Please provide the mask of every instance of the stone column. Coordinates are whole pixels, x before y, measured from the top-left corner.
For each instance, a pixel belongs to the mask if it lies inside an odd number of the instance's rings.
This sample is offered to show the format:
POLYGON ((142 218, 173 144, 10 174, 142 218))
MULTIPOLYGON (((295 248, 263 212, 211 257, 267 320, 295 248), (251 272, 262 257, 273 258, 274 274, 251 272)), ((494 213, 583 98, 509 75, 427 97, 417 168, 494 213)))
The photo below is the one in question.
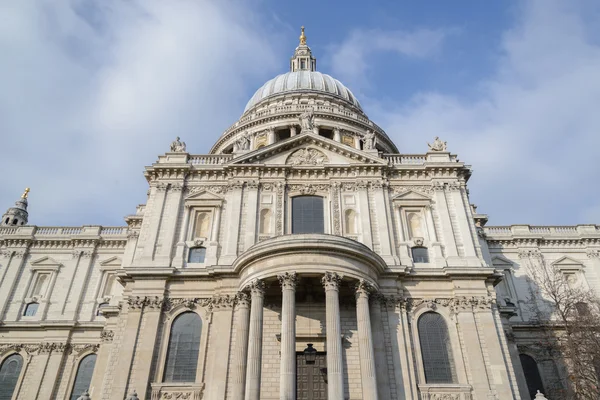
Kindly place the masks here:
POLYGON ((361 279, 356 285, 357 313, 357 320, 361 373, 363 400, 378 400, 377 386, 373 344, 369 307, 369 295, 373 288, 371 284, 361 279))
POLYGON ((263 318, 263 314, 264 292, 265 286, 263 281, 256 279, 249 286, 251 293, 250 327, 249 334, 246 380, 246 393, 245 400, 260 400, 261 369, 262 357, 263 318))
POLYGON ((295 324, 296 320, 295 309, 295 291, 297 280, 297 275, 295 272, 280 274, 278 278, 282 288, 281 339, 280 382, 280 400, 294 400, 296 395, 296 351, 295 339, 296 333, 295 324))
POLYGON ((297 132, 297 129, 295 125, 289 125, 290 131, 290 137, 292 137, 296 136, 297 132))
POLYGON ((236 330, 234 356, 232 369, 233 373, 232 378, 232 399, 244 399, 244 395, 246 371, 246 365, 248 350, 249 321, 250 313, 250 298, 248 294, 241 292, 237 294, 237 300, 235 312, 236 314, 236 330))
POLYGON ((336 273, 326 272, 322 279, 322 283, 325 289, 326 297, 326 338, 327 360, 328 396, 328 400, 344 400, 343 366, 342 355, 341 328, 339 299, 339 288, 342 278, 336 273))
POLYGON ((267 128, 267 144, 270 145, 276 142, 275 130, 273 128, 269 128, 268 130, 267 128))

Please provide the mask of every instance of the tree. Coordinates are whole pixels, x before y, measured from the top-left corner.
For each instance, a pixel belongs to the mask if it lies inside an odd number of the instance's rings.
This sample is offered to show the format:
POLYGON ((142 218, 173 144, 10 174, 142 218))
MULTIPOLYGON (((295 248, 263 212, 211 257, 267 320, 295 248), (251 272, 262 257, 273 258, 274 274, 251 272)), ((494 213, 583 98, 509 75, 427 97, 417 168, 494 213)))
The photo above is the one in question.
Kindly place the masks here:
POLYGON ((550 398, 576 400, 596 400, 600 398, 600 298, 587 285, 581 272, 576 270, 565 270, 555 264, 548 264, 539 253, 528 257, 527 269, 531 296, 528 300, 530 315, 530 323, 536 327, 539 334, 534 342, 537 350, 553 358, 564 371, 564 375, 560 382, 552 382, 554 388, 549 388, 550 398))

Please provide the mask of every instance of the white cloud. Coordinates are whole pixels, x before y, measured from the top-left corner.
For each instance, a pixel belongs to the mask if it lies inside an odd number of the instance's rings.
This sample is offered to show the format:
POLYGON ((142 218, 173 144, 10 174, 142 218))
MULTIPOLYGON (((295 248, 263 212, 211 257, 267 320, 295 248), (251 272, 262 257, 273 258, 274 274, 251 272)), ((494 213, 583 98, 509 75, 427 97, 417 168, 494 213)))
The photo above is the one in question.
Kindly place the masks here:
POLYGON ((253 11, 252 2, 236 1, 183 0, 179 1, 143 0, 128 2, 109 0, 101 2, 44 0, 35 2, 1 2, 0 47, 4 50, 0 69, 0 130, 2 137, 0 168, 3 172, 3 187, 0 193, 0 207, 8 207, 16 200, 24 186, 31 186, 30 203, 30 222, 37 224, 121 224, 123 215, 134 212, 136 203, 145 201, 146 185, 141 168, 155 161, 156 155, 167 150, 170 142, 178 135, 187 142, 191 152, 207 152, 220 133, 240 115, 250 89, 247 84, 254 77, 269 77, 275 71, 274 43, 265 24, 253 11))
POLYGON ((362 102, 371 110, 370 117, 385 128, 402 152, 424 152, 435 134, 448 141, 449 149, 475 168, 470 184, 471 201, 479 205, 479 211, 490 214, 492 224, 526 223, 543 224, 599 223, 600 189, 598 185, 600 141, 600 80, 598 76, 600 65, 599 29, 586 15, 594 7, 597 14, 599 8, 588 3, 538 0, 530 2, 519 11, 519 18, 514 27, 504 34, 495 73, 485 80, 472 83, 478 89, 479 97, 469 100, 449 94, 430 92, 418 93, 406 104, 379 103, 373 100, 362 102))
POLYGON ((350 33, 344 42, 332 48, 331 57, 331 66, 337 77, 344 81, 353 82, 356 87, 365 83, 364 74, 370 67, 370 54, 389 52, 412 58, 422 58, 434 56, 438 53, 445 39, 452 30, 432 29, 420 29, 413 31, 386 31, 378 29, 356 29, 350 33))

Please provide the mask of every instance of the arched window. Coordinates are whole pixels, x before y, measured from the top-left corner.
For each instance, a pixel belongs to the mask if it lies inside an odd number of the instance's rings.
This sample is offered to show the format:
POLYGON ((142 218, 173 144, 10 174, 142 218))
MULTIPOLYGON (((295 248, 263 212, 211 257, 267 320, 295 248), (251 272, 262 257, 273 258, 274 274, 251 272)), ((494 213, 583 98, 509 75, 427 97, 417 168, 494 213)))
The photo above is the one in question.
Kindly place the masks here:
POLYGON ((267 234, 271 233, 271 210, 269 209, 264 209, 260 211, 259 233, 263 234, 267 234))
POLYGON ((189 251, 188 259, 188 263, 203 263, 205 260, 206 252, 206 248, 202 247, 194 247, 196 248, 191 248, 189 251))
POLYGON ((356 234, 357 232, 357 222, 356 213, 353 209, 349 209, 345 211, 345 221, 346 233, 349 234, 356 234))
POLYGON ((26 307, 23 315, 26 316, 35 316, 37 312, 39 305, 37 302, 30 302, 32 303, 28 303, 26 307))
POLYGON ((39 296, 43 297, 45 294, 46 285, 48 280, 48 275, 46 274, 41 274, 37 276, 37 280, 32 293, 32 296, 39 296))
POLYGON ((429 263, 429 258, 428 249, 425 247, 413 247, 411 251, 412 251, 412 258, 414 263, 429 263))
POLYGON ((208 238, 210 231, 210 214, 206 212, 202 212, 197 215, 196 221, 195 236, 196 237, 208 238))
POLYGON ((103 291, 103 296, 101 297, 106 297, 111 296, 114 289, 115 284, 116 276, 113 272, 107 276, 105 285, 103 291))
POLYGON ((97 309, 96 316, 100 316, 102 315, 101 312, 102 309, 109 306, 109 305, 110 304, 105 302, 98 305, 97 309))
POLYGON ((423 228, 423 224, 421 215, 417 212, 412 212, 407 215, 408 224, 410 236, 412 238, 420 237, 418 238, 423 238, 425 237, 423 228))
POLYGON ((97 355, 95 354, 89 354, 82 359, 79 364, 75 380, 71 394, 70 400, 77 400, 85 390, 89 390, 89 388, 91 381, 96 361, 97 355))
POLYGON ((313 233, 324 233, 324 211, 323 198, 319 196, 299 196, 292 198, 292 234, 313 233))
POLYGON ((457 379, 448 329, 443 318, 440 314, 433 312, 427 312, 422 314, 418 321, 418 330, 426 382, 427 383, 456 383, 457 379))
POLYGON ((529 397, 534 398, 538 390, 543 393, 545 392, 540 374, 538 368, 536 361, 530 356, 525 354, 520 354, 519 356, 523 369, 528 388, 529 393, 529 397))
POLYGON ((23 359, 21 355, 17 354, 13 354, 5 359, 0 367, 0 400, 11 400, 13 396, 23 364, 23 359))
POLYGON ((171 327, 164 377, 164 382, 195 382, 200 346, 200 342, 202 323, 200 318, 195 312, 187 312, 178 316, 174 321, 171 327))

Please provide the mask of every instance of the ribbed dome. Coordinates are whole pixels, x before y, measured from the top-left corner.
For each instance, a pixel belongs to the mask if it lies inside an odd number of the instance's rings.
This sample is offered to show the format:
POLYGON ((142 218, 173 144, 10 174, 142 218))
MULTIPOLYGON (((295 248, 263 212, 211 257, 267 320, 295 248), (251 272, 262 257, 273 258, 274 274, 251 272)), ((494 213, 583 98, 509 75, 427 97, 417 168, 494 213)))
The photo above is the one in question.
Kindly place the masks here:
POLYGON ((250 109, 263 100, 269 97, 285 93, 298 92, 321 92, 332 95, 345 100, 362 111, 360 104, 349 89, 340 82, 328 75, 315 71, 301 70, 282 74, 270 80, 257 90, 246 106, 244 112, 250 109))

